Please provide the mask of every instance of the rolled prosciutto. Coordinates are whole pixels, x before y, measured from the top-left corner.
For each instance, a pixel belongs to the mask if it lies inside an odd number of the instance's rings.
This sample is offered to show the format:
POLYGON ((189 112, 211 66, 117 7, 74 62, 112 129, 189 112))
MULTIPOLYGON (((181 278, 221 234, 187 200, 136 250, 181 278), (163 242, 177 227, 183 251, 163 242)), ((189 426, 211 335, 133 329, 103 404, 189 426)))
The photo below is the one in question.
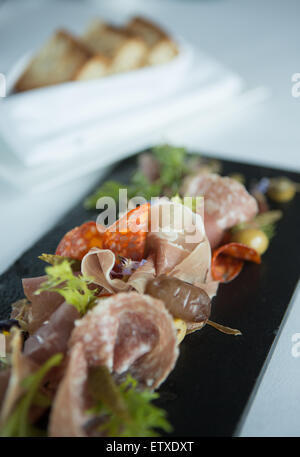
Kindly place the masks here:
POLYGON ((154 389, 162 383, 174 367, 178 356, 178 350, 175 327, 171 316, 166 309, 162 301, 134 292, 116 294, 106 299, 100 299, 98 304, 81 319, 77 321, 69 342, 69 361, 63 378, 57 392, 52 409, 50 421, 50 436, 86 436, 85 428, 88 417, 84 412, 88 404, 87 380, 89 367, 106 366, 117 379, 129 373, 139 382, 140 386, 154 389))
POLYGON ((119 375, 129 371, 140 383, 151 388, 155 388, 159 386, 174 367, 178 354, 178 350, 176 342, 176 330, 174 326, 172 317, 166 309, 162 301, 153 298, 147 295, 142 295, 134 292, 120 293, 106 299, 99 300, 99 304, 90 311, 80 320, 76 321, 76 326, 72 333, 69 345, 71 347, 78 342, 82 342, 89 366, 98 365, 106 365, 110 371, 119 375))
POLYGON ((156 204, 151 207, 151 223, 145 238, 144 259, 129 276, 126 281, 119 277, 114 277, 113 272, 117 259, 113 245, 108 249, 92 248, 82 261, 82 273, 94 278, 94 282, 110 293, 116 293, 134 290, 140 293, 144 293, 148 282, 162 274, 177 278, 202 288, 211 297, 215 295, 218 283, 211 280, 209 273, 211 260, 211 251, 209 242, 205 233, 203 219, 200 214, 196 214, 187 207, 179 203, 175 203, 161 198, 156 204))

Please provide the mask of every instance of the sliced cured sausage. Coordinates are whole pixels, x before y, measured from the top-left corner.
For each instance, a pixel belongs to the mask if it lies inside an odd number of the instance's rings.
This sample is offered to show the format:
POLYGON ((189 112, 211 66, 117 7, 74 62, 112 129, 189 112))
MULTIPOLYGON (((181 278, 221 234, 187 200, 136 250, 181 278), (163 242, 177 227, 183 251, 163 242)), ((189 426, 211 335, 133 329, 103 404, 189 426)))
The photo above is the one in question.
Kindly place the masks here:
POLYGON ((102 237, 97 228, 96 222, 92 221, 88 221, 80 226, 74 228, 65 234, 56 249, 56 254, 62 256, 71 258, 81 260, 88 251, 93 247, 102 247, 102 237))
POLYGON ((161 275, 147 283, 146 293, 154 297, 162 300, 167 308, 173 316, 185 320, 183 321, 200 322, 205 321, 210 317, 211 301, 207 293, 202 289, 191 284, 189 284, 174 277, 169 277, 166 275, 161 275))
POLYGON ((259 254, 253 249, 243 244, 234 242, 223 245, 218 248, 214 250, 213 254, 212 261, 211 273, 214 280, 222 282, 228 282, 232 280, 239 274, 242 269, 245 260, 253 262, 258 264, 262 262, 259 254))

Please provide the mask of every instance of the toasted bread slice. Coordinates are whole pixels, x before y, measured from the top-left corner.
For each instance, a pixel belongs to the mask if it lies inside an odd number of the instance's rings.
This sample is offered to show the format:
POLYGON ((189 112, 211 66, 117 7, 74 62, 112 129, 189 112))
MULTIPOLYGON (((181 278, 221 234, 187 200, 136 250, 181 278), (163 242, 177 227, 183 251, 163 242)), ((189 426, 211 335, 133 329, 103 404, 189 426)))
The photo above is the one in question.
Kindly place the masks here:
POLYGON ((133 33, 120 27, 109 25, 99 20, 95 20, 90 26, 82 38, 83 41, 90 51, 97 55, 106 57, 110 62, 110 73, 115 73, 132 70, 141 66, 144 62, 147 51, 147 47, 143 39, 134 35, 133 33))
POLYGON ((42 48, 38 53, 31 61, 26 69, 15 85, 15 91, 19 92, 41 87, 60 83, 72 80, 81 67, 91 58, 92 54, 82 43, 67 32, 63 30, 58 30, 42 48))
POLYGON ((175 57, 178 53, 178 49, 175 43, 167 34, 167 33, 158 26, 150 21, 144 18, 138 16, 131 19, 126 28, 130 31, 143 39, 147 44, 149 51, 148 50, 147 65, 155 65, 165 63, 169 61, 175 57))
POLYGON ((109 74, 110 70, 110 63, 109 59, 99 55, 95 55, 88 60, 79 70, 74 78, 76 80, 88 80, 101 78, 109 74))

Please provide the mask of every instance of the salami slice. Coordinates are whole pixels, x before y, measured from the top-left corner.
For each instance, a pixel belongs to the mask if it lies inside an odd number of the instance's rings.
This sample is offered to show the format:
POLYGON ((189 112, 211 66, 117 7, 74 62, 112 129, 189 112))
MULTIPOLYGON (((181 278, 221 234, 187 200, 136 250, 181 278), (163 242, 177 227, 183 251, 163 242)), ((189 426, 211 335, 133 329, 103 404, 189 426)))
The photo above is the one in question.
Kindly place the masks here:
POLYGON ((149 212, 150 204, 145 204, 130 211, 108 228, 101 227, 93 221, 86 222, 80 226, 73 229, 66 233, 60 242, 56 250, 56 254, 62 256, 80 260, 94 247, 112 250, 117 255, 134 260, 142 260, 144 253, 148 226, 149 212))
POLYGON ((117 255, 138 261, 143 259, 145 250, 146 240, 148 229, 150 204, 147 203, 128 212, 122 217, 107 229, 103 232, 103 249, 108 249, 112 251, 117 255))
POLYGON ((258 264, 262 262, 259 254, 253 249, 247 246, 240 243, 229 243, 224 245, 223 245, 213 251, 212 261, 211 266, 211 270, 212 278, 217 281, 223 282, 228 282, 234 279, 239 274, 243 267, 244 261, 250 261, 258 264))

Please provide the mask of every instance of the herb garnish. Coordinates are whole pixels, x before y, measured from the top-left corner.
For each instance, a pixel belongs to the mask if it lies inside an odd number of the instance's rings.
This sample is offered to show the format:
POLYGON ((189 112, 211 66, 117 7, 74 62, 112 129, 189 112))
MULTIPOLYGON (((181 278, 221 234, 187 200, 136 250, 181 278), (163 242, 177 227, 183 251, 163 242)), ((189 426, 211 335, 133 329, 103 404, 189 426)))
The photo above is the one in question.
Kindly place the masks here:
POLYGON ((159 178, 152 182, 139 170, 134 173, 132 177, 129 186, 116 181, 107 181, 90 196, 85 200, 84 205, 86 209, 96 209, 96 204, 98 199, 104 196, 112 197, 116 201, 118 201, 119 195, 119 189, 123 188, 127 188, 128 198, 136 196, 142 196, 148 200, 152 197, 156 197, 162 195, 171 196, 179 192, 183 177, 190 171, 185 162, 187 152, 185 148, 175 147, 168 145, 153 147, 151 151, 159 166, 159 178))
POLYGON ((167 420, 165 411, 150 403, 159 397, 159 393, 154 393, 149 390, 139 390, 137 381, 128 374, 126 380, 118 386, 115 383, 107 368, 103 366, 97 368, 91 373, 89 381, 90 391, 97 405, 88 412, 90 413, 100 415, 104 417, 104 422, 100 427, 101 432, 111 437, 150 437, 159 436, 157 430, 160 429, 166 432, 170 432, 173 429, 167 420))
POLYGON ((81 261, 79 260, 68 257, 62 256, 56 254, 52 254, 42 253, 38 258, 43 261, 51 265, 57 265, 61 263, 65 260, 69 261, 67 262, 72 262, 71 265, 73 271, 80 271, 81 267, 81 261))

